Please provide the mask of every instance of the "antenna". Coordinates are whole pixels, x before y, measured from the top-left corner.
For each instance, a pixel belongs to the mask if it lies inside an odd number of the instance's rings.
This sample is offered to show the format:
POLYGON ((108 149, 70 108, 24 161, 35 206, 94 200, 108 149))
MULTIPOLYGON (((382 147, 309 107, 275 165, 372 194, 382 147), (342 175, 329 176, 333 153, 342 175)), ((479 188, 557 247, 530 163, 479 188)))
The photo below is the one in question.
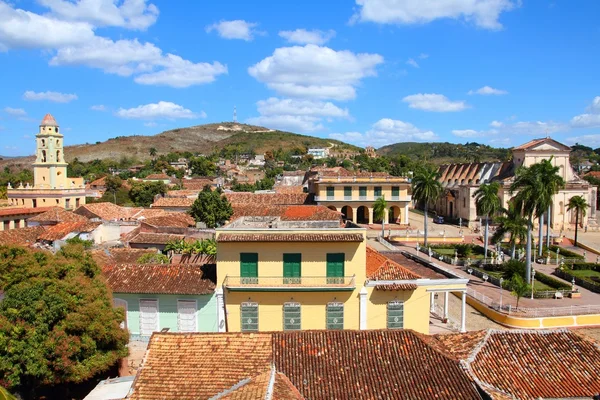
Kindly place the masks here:
POLYGON ((236 123, 237 123, 237 113, 236 106, 234 106, 233 115, 233 122, 236 123))

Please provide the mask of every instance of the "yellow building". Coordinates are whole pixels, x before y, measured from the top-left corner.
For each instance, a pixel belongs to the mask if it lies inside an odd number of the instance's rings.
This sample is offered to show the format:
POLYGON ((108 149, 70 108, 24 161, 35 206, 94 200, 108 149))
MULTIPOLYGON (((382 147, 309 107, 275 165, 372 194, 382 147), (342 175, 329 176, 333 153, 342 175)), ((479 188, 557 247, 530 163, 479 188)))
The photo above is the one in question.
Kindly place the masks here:
POLYGON ((384 197, 388 205, 384 218, 384 223, 408 224, 408 214, 411 201, 411 193, 410 184, 406 177, 397 177, 384 173, 353 173, 342 167, 311 170, 309 174, 308 182, 309 192, 314 194, 316 202, 333 210, 340 211, 345 219, 361 224, 371 224, 375 222, 373 214, 373 204, 379 198, 384 197))
POLYGON ((20 184, 18 188, 13 188, 9 185, 7 189, 7 195, 11 206, 29 208, 57 206, 67 209, 73 209, 85 203, 85 190, 83 178, 73 178, 67 177, 67 164, 64 159, 63 144, 63 135, 59 133, 59 127, 52 115, 47 114, 42 121, 39 128, 39 132, 36 136, 36 159, 33 164, 34 170, 34 186, 20 184))
POLYGON ((321 220, 314 220, 308 212, 301 218, 288 218, 293 213, 285 212, 281 216, 241 217, 215 232, 218 244, 217 261, 217 297, 219 314, 219 327, 222 332, 327 329, 413 329, 424 334, 429 332, 429 313, 434 292, 466 292, 466 279, 424 279, 366 246, 366 229, 340 227, 339 216, 324 217, 323 206, 289 206, 298 210, 304 207, 312 207, 321 220))

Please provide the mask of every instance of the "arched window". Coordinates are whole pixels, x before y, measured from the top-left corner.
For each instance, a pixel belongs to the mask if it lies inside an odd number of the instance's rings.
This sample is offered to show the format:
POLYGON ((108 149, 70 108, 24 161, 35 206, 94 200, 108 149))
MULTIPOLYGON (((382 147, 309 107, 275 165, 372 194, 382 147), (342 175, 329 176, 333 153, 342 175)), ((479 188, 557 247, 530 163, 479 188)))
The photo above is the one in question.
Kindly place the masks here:
POLYGON ((56 161, 59 162, 60 160, 60 150, 57 150, 56 153, 56 161))
POLYGON ((60 142, 57 138, 56 143, 56 145, 59 146, 60 144, 60 142))
POLYGON ((564 213, 564 204, 561 200, 561 202, 559 202, 559 205, 560 215, 563 215, 564 213))
POLYGON ((42 150, 42 162, 46 162, 46 151, 44 150, 42 150))
POLYGON ((42 139, 41 142, 42 146, 45 147, 45 139, 42 139))

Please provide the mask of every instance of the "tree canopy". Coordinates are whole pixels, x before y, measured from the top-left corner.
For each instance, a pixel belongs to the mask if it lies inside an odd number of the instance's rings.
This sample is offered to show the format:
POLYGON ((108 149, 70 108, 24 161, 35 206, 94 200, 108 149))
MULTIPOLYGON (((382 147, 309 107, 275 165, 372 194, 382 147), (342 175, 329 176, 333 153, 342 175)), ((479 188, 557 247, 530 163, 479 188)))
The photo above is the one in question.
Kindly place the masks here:
POLYGON ((82 246, 66 245, 56 255, 32 251, 17 247, 0 246, 0 288, 4 293, 4 298, 0 305, 0 384, 27 397, 35 397, 34 391, 41 386, 81 382, 108 369, 127 354, 128 332, 119 327, 124 318, 122 310, 113 307, 110 292, 100 274, 100 270, 89 254, 85 253, 82 246))
POLYGON ((165 194, 167 190, 166 185, 161 181, 156 182, 132 182, 132 186, 129 194, 130 198, 136 206, 149 207, 154 201, 154 197, 158 194, 165 194))
POLYGON ((205 223, 208 228, 214 228, 230 218, 233 213, 232 207, 226 197, 222 196, 221 191, 213 191, 207 184, 199 194, 198 197, 194 202, 189 213, 196 221, 205 223))

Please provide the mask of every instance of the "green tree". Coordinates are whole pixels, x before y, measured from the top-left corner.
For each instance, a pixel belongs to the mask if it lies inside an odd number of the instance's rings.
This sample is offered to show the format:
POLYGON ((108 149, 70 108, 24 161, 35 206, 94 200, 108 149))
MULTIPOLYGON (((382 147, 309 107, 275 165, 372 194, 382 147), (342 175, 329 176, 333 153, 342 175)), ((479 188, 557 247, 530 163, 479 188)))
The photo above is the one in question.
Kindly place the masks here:
POLYGON ((500 186, 498 182, 491 182, 493 183, 482 184, 475 192, 473 196, 476 201, 476 210, 478 215, 485 215, 486 219, 484 238, 484 258, 487 258, 488 250, 488 245, 489 219, 495 215, 501 208, 500 198, 498 197, 498 193, 500 186))
POLYGON ((157 253, 148 253, 139 257, 137 261, 138 264, 168 264, 171 262, 170 261, 169 257, 163 254, 157 253))
POLYGON ((189 213, 196 221, 205 223, 208 228, 214 228, 230 218, 233 213, 232 207, 227 198, 218 191, 213 191, 207 184, 199 194, 198 197, 194 202, 189 213))
POLYGON ((4 293, 4 298, 0 305, 0 382, 9 389, 17 391, 26 398, 37 398, 36 393, 42 386, 81 382, 115 365, 117 361, 127 355, 128 332, 119 327, 124 318, 123 310, 113 307, 111 296, 99 268, 82 246, 66 245, 56 255, 31 251, 17 247, 0 246, 0 288, 4 293))
POLYGON ((166 185, 161 181, 157 182, 132 182, 132 186, 129 195, 130 198, 136 206, 147 207, 151 205, 154 201, 154 197, 157 195, 163 195, 166 193, 167 189, 166 185))
POLYGON ((574 196, 569 199, 567 211, 576 210, 575 236, 574 245, 577 246, 578 242, 579 216, 585 217, 587 209, 589 205, 585 199, 581 196, 574 196))
POLYGON ((193 175, 200 176, 213 176, 216 171, 216 166, 213 161, 205 157, 199 156, 200 157, 195 157, 191 159, 189 163, 189 167, 191 170, 193 175))
POLYGON ((412 180, 412 195, 416 202, 424 204, 424 246, 427 246, 428 242, 428 208, 429 204, 437 200, 440 196, 443 190, 438 178, 438 173, 433 167, 428 166, 419 169, 416 171, 412 180))
POLYGON ((151 157, 155 157, 157 153, 157 149, 154 147, 152 147, 149 149, 149 153, 151 157))
POLYGON ((511 203, 508 210, 503 210, 503 215, 497 217, 497 221, 498 225, 492 237, 492 243, 498 243, 502 241, 507 233, 509 236, 509 243, 511 246, 511 258, 515 258, 517 240, 521 245, 526 241, 527 231, 527 219, 522 217, 522 216, 511 203))
POLYGON ((502 265, 502 276, 506 281, 511 281, 515 275, 517 275, 524 279, 526 275, 526 267, 524 263, 515 259, 511 259, 502 265))
POLYGON ((386 201, 384 196, 382 196, 375 201, 373 205, 373 209, 374 217, 377 220, 381 220, 382 226, 382 239, 385 235, 385 215, 387 208, 387 201, 386 201))
POLYGON ((532 290, 530 285, 519 275, 514 274, 510 282, 511 292, 517 299, 516 307, 518 308, 520 299, 521 297, 525 296, 532 290))
MULTIPOLYGON (((536 215, 539 221, 539 244, 538 255, 542 257, 543 249, 543 237, 544 213, 550 214, 553 197, 560 189, 564 187, 565 183, 564 179, 559 175, 561 167, 552 165, 552 157, 549 159, 545 159, 538 163, 533 165, 532 167, 540 180, 541 192, 539 193, 537 210, 536 215)), ((547 241, 549 245, 549 223, 547 229, 547 241)))

